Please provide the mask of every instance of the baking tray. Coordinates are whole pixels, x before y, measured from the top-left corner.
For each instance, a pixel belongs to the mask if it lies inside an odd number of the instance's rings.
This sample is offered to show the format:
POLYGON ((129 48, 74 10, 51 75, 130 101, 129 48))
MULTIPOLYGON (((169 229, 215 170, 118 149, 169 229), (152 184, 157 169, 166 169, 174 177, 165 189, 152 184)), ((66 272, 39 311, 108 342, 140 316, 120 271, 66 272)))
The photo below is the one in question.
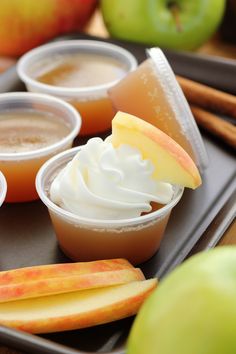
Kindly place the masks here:
MULTIPOLYGON (((229 213, 226 207, 231 199, 236 188, 236 171, 234 151, 206 133, 202 132, 204 141, 209 157, 209 166, 203 175, 203 185, 195 191, 186 190, 177 207, 173 210, 160 250, 148 261, 140 266, 147 278, 152 277, 163 277, 178 264, 184 260, 194 247, 204 236, 209 227, 224 209, 224 227, 219 228, 218 240, 235 215, 231 208, 229 213)), ((44 264, 61 263, 70 261, 59 249, 46 207, 39 201, 34 202, 14 204, 4 204, 0 210, 0 270, 6 270, 21 267, 44 264)), ((0 326, 0 343, 31 354, 43 353, 67 354, 82 353, 114 353, 119 354, 124 353, 125 342, 134 318, 130 318, 87 329, 42 335, 31 335, 0 326)), ((24 87, 17 77, 13 67, 0 76, 0 92, 24 90, 24 87)), ((129 49, 136 57, 140 63, 145 57, 145 46, 127 43, 111 41, 129 49)), ((171 52, 172 57, 174 54, 173 69, 178 64, 179 69, 183 64, 181 75, 186 69, 185 62, 182 57, 176 62, 180 54, 176 58, 175 53, 171 52)), ((83 35, 76 35, 62 37, 62 39, 77 38, 93 38, 83 35)), ((75 143, 77 145, 85 142, 83 138, 78 138, 75 143)), ((205 77, 213 73, 205 69, 205 77)), ((199 64, 203 70, 204 66, 200 60, 199 64)))

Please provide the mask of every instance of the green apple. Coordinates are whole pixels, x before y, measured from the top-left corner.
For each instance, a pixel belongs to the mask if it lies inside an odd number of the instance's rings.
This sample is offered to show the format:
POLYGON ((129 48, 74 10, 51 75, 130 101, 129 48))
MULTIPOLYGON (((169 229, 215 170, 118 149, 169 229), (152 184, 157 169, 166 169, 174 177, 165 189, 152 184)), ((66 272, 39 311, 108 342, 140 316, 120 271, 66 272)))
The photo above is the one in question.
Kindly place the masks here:
POLYGON ((202 45, 216 30, 223 16, 225 5, 225 0, 101 0, 101 6, 104 22, 109 33, 114 37, 125 40, 139 42, 151 45, 156 45, 163 48, 170 48, 178 50, 193 50, 202 45))
POLYGON ((236 354, 236 246, 229 246, 198 254, 191 258, 178 267, 166 277, 160 285, 145 302, 135 320, 128 339, 127 354, 236 354))

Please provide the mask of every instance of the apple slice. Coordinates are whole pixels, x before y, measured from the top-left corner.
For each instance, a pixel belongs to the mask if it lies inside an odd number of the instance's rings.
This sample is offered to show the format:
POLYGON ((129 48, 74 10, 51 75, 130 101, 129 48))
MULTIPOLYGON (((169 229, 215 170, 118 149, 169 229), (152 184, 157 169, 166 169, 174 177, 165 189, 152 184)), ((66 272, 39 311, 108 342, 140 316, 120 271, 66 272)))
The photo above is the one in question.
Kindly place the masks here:
POLYGON ((92 273, 73 275, 68 274, 66 277, 57 277, 41 279, 19 283, 14 283, 7 285, 0 285, 0 302, 5 302, 30 298, 63 293, 87 289, 97 288, 121 284, 145 279, 143 274, 140 269, 132 268, 125 269, 92 273))
POLYGON ((134 267, 125 259, 108 259, 106 260, 102 260, 87 262, 79 262, 71 263, 55 264, 34 266, 21 268, 5 271, 0 272, 0 285, 10 285, 20 283, 24 283, 29 281, 44 280, 48 278, 59 277, 66 277, 68 276, 85 274, 116 270, 120 270, 134 267))
POLYGON ((148 280, 133 282, 127 284, 91 290, 86 290, 70 293, 40 297, 36 298, 3 303, 0 304, 0 324, 15 328, 32 333, 45 333, 76 329, 88 327, 113 321, 136 314, 143 302, 156 287, 157 283, 157 279, 150 279, 148 280))
POLYGON ((112 130, 111 141, 115 148, 122 144, 127 144, 138 149, 141 152, 143 159, 148 159, 153 163, 154 167, 153 178, 162 181, 167 182, 185 187, 196 188, 201 184, 201 177, 195 164, 191 158, 182 147, 166 134, 149 123, 132 115, 122 112, 118 112, 113 119, 112 124, 112 130))

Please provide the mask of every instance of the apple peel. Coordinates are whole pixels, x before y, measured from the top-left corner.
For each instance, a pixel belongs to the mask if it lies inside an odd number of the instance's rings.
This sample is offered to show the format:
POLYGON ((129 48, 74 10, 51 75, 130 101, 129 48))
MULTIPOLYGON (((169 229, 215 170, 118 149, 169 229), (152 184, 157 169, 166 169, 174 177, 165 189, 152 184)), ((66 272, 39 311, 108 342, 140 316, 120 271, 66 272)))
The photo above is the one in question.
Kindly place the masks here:
POLYGON ((143 120, 127 113, 122 112, 118 112, 113 119, 112 124, 112 130, 111 141, 114 147, 117 147, 123 144, 127 144, 137 149, 141 152, 143 159, 149 159, 152 163, 154 167, 153 178, 157 180, 166 182, 194 189, 201 185, 201 177, 195 164, 191 158, 183 148, 170 137, 158 128, 143 120))
POLYGON ((86 290, 63 294, 47 296, 31 299, 7 302, 0 304, 0 324, 28 332, 33 333, 45 333, 70 330, 88 327, 113 321, 136 314, 143 302, 157 286, 157 279, 148 279, 150 280, 137 281, 126 284, 95 289, 86 290))
POLYGON ((34 266, 26 267, 5 271, 0 271, 0 286, 9 285, 31 281, 42 280, 55 277, 65 277, 74 275, 78 275, 108 271, 116 270, 120 270, 134 267, 125 259, 119 258, 121 259, 110 259, 87 262, 62 263, 60 264, 38 265, 34 266))
POLYGON ((141 270, 136 268, 128 268, 126 269, 116 270, 75 275, 71 275, 49 278, 41 279, 6 285, 0 285, 0 303, 5 302, 24 299, 64 293, 72 292, 80 290, 90 289, 111 286, 145 279, 141 270))

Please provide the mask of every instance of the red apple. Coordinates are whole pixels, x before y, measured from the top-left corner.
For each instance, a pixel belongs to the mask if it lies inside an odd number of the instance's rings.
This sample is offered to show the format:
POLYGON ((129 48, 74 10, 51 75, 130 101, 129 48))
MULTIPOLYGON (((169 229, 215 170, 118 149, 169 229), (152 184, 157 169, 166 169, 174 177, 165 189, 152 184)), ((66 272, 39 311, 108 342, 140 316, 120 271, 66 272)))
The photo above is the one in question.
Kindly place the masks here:
POLYGON ((90 18, 97 4, 97 0, 42 0, 38 1, 26 0, 0 0, 0 55, 19 56, 32 48, 42 44, 47 41, 57 36, 73 31, 82 30, 90 18))

